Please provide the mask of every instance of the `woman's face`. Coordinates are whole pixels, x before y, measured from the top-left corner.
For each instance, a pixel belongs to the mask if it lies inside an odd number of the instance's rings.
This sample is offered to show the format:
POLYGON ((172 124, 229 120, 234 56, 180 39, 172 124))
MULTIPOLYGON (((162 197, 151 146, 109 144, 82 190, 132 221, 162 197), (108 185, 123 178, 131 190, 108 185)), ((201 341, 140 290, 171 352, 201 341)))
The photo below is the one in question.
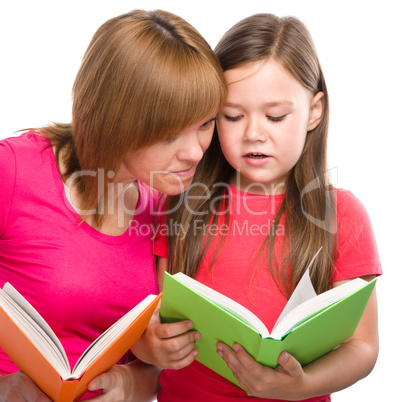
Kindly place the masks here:
POLYGON ((211 142, 215 124, 214 116, 208 118, 189 127, 177 136, 171 139, 157 143, 147 148, 130 153, 125 157, 120 168, 115 177, 114 182, 131 183, 136 180, 140 180, 155 189, 166 194, 173 195, 179 194, 185 191, 190 186, 197 166, 211 142))

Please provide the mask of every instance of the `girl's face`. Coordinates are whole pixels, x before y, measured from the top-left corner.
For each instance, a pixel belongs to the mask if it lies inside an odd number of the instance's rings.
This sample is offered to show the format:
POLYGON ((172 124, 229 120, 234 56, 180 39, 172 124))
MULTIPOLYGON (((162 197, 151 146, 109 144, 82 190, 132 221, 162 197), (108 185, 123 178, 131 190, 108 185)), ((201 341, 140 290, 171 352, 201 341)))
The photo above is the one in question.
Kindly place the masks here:
POLYGON ((323 92, 314 96, 306 89, 277 62, 271 59, 246 64, 241 67, 225 71, 225 77, 228 84, 228 97, 225 105, 218 115, 218 130, 221 147, 225 157, 237 173, 231 180, 231 184, 240 189, 251 193, 274 194, 284 193, 286 177, 299 159, 303 150, 307 133, 319 124, 323 110, 323 92))
POLYGON ((179 135, 171 139, 157 143, 147 148, 130 153, 124 158, 123 162, 114 179, 114 183, 131 183, 138 179, 155 189, 169 195, 176 195, 186 190, 191 184, 195 171, 197 165, 202 158, 211 141, 215 124, 214 116, 202 121, 186 129, 179 135))

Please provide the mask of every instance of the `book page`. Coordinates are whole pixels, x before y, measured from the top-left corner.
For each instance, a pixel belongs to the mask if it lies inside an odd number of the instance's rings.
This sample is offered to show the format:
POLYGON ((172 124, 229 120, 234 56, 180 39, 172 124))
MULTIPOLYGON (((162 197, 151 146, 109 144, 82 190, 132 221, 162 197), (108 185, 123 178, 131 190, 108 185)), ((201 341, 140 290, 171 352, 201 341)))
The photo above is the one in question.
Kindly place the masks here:
POLYGON ((275 324, 273 329, 277 327, 280 322, 288 313, 301 304, 312 298, 316 297, 316 293, 311 282, 309 273, 309 269, 307 269, 294 291, 291 296, 275 324))
POLYGON ((11 284, 7 282, 4 286, 3 289, 12 299, 16 303, 38 324, 53 342, 54 344, 59 350, 65 362, 69 365, 68 358, 62 345, 52 329, 37 311, 11 284))
POLYGON ((87 368, 93 361, 97 359, 100 354, 115 341, 136 318, 158 295, 150 294, 112 325, 93 342, 92 343, 81 356, 77 362, 72 372, 71 378, 78 378, 85 372, 87 368))
POLYGON ((272 330, 271 337, 275 339, 279 339, 283 336, 315 314, 336 302, 350 295, 361 288, 366 285, 367 282, 360 278, 356 278, 352 280, 318 295, 297 306, 286 315, 282 319, 272 330))
POLYGON ((309 273, 309 269, 312 265, 322 248, 321 246, 310 262, 304 274, 295 289, 282 312, 277 320, 273 329, 274 329, 285 316, 296 307, 301 304, 310 299, 316 296, 316 293, 311 282, 309 273))
POLYGON ((2 289, 0 289, 0 301, 1 307, 20 330, 29 340, 34 346, 47 360, 60 375, 62 378, 67 377, 70 373, 70 367, 68 361, 65 361, 62 355, 50 337, 41 328, 32 317, 23 310, 21 306, 17 303, 2 289))

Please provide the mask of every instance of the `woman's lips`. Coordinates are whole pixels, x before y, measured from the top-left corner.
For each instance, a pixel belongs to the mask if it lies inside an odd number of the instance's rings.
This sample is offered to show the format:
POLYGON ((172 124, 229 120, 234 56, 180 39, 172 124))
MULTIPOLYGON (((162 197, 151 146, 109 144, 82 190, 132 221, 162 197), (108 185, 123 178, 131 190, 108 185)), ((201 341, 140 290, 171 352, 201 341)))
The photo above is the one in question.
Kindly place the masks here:
POLYGON ((183 170, 173 171, 170 173, 181 178, 183 178, 192 177, 194 174, 196 169, 196 165, 194 165, 188 169, 183 170))

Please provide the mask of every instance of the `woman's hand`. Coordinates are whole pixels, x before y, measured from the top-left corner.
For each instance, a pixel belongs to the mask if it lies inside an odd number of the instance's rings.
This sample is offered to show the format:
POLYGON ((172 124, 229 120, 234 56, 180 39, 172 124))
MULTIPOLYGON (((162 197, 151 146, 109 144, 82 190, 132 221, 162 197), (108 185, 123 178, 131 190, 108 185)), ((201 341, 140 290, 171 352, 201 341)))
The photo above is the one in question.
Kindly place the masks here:
POLYGON ((247 353, 243 347, 238 344, 234 344, 232 349, 220 341, 217 345, 217 352, 225 361, 228 366, 231 370, 241 386, 250 395, 262 398, 293 400, 305 399, 301 397, 306 394, 307 376, 299 362, 294 357, 283 351, 278 358, 279 365, 274 369, 262 365, 257 362, 247 353))
POLYGON ((18 372, 12 374, 0 376, 0 401, 27 402, 25 401, 46 402, 52 402, 36 385, 27 375, 20 371, 16 371, 18 372))
POLYGON ((159 388, 159 379, 160 369, 137 360, 132 363, 124 365, 115 365, 108 371, 94 378, 88 385, 89 391, 94 391, 99 389, 103 389, 103 394, 89 400, 91 401, 104 402, 116 402, 129 401, 142 402, 153 401, 159 388))
POLYGON ((191 321, 187 320, 175 323, 162 324, 159 317, 160 303, 153 315, 151 320, 146 330, 142 336, 133 346, 131 350, 137 358, 147 363, 155 365, 161 368, 179 369, 185 367, 194 361, 199 352, 194 349, 196 340, 201 338, 200 332, 192 331, 193 325, 191 321))

